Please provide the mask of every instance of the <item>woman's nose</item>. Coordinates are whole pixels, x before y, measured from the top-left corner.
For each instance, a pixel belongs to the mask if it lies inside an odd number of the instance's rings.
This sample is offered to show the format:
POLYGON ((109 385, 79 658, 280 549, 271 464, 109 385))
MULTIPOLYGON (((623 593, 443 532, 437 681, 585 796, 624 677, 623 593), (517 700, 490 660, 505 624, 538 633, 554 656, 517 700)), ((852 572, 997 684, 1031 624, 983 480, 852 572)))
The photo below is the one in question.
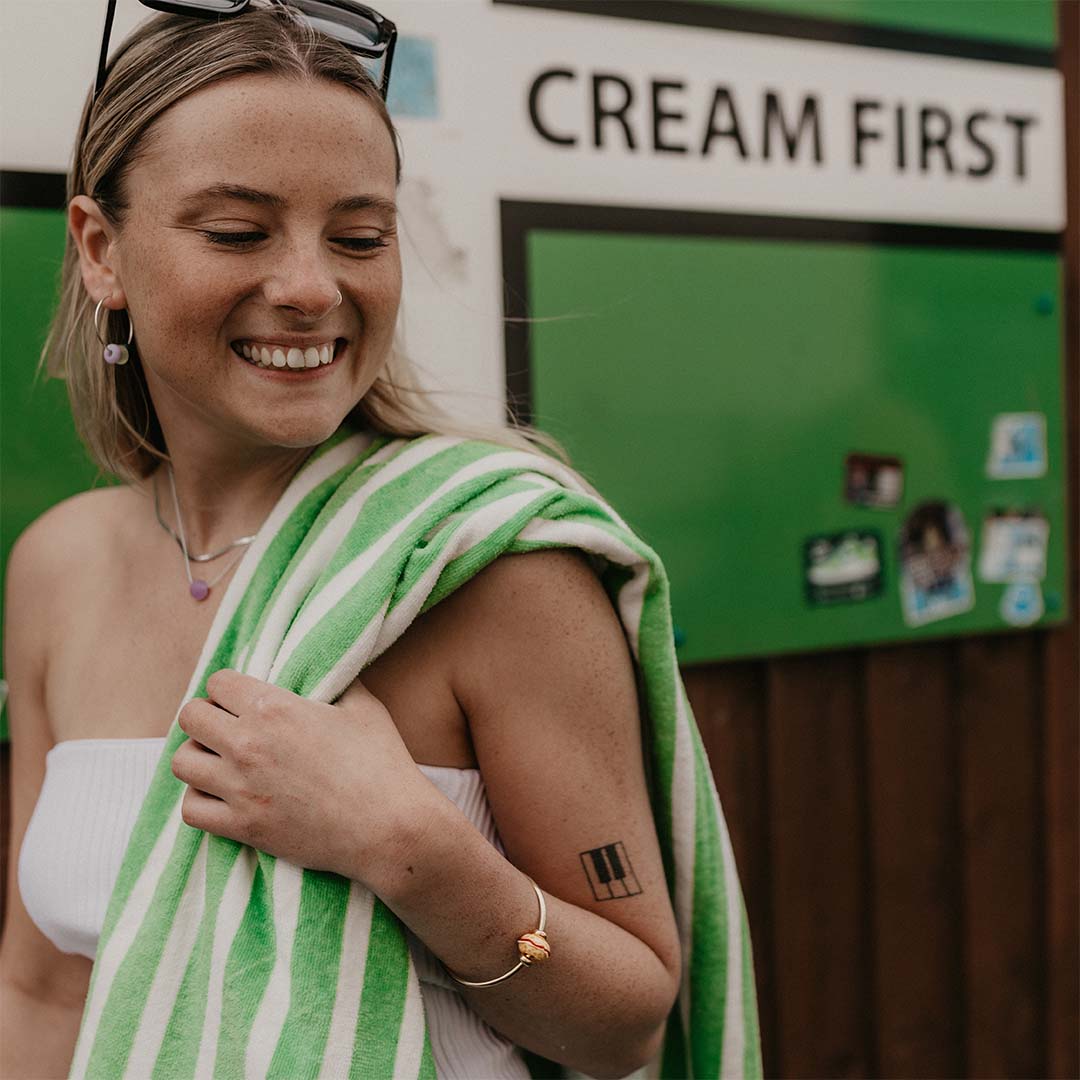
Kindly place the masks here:
POLYGON ((308 320, 315 321, 329 314, 342 302, 342 294, 334 279, 318 257, 303 257, 294 249, 286 255, 276 271, 265 284, 264 291, 267 301, 275 307, 288 309, 308 320))

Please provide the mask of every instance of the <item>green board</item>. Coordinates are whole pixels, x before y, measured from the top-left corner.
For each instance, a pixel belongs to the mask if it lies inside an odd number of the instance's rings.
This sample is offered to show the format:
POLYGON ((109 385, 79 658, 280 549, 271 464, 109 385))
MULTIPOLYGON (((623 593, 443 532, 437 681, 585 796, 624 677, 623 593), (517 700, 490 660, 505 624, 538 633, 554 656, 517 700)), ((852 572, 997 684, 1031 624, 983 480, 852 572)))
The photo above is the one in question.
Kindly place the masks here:
POLYGON ((1039 508, 1051 523, 1043 623, 1063 619, 1065 572, 1060 330, 1060 259, 1056 253, 946 249, 839 243, 533 230, 526 240, 531 325, 529 362, 535 421, 563 440, 577 464, 664 559, 670 573, 680 659, 687 662, 1004 628, 999 608, 1005 586, 974 581, 975 604, 969 611, 919 627, 907 626, 900 603, 897 542, 903 517, 922 500, 945 499, 960 507, 977 557, 981 520, 993 508, 1039 508), (881 534, 884 591, 860 602, 813 604, 806 598, 803 545, 812 536, 867 528, 881 534), (994 480, 985 475, 992 421, 998 413, 1039 412, 1046 416, 1050 471, 1036 479, 994 480), (849 452, 898 456, 905 466, 904 495, 896 509, 869 509, 844 500, 844 459, 849 452))
POLYGON ((1051 48, 1057 43, 1055 0, 697 0, 702 3, 721 3, 760 11, 935 34, 1003 41, 1011 44, 1051 48))

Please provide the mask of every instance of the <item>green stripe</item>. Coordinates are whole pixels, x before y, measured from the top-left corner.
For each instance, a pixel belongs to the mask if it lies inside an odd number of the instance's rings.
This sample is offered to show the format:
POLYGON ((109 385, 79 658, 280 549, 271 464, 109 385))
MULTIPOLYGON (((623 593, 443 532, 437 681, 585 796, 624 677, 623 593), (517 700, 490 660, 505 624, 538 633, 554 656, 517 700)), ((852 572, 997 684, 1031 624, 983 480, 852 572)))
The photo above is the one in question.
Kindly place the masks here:
POLYGON ((727 888, 720 837, 705 755, 695 730, 693 741, 696 817, 694 881, 693 950, 690 981, 691 1007, 690 1019, 693 1075, 703 1077, 719 1076, 721 1071, 727 992, 728 944, 727 888))
POLYGON ((373 910, 360 1007, 357 1023, 353 1054, 349 1075, 350 1080, 385 1080, 392 1075, 397 1052, 397 1040, 406 1001, 410 961, 406 940, 399 921, 377 898, 373 910))
POLYGON ((182 824, 170 859, 157 883, 149 909, 120 965, 106 1000, 87 1067, 87 1076, 112 1079, 123 1074, 134 1038, 139 1025, 154 976, 192 865, 204 834, 182 824))
POLYGON ((161 1080, 193 1075, 204 1024, 210 974, 211 951, 223 893, 231 871, 241 850, 241 845, 229 839, 208 835, 208 858, 205 907, 193 948, 155 1064, 153 1076, 161 1080))
POLYGON ((424 1041, 419 1076, 419 1080, 437 1080, 437 1074, 430 1039, 425 1030, 424 1041))
POLYGON ((165 745, 131 835, 106 912, 97 948, 98 955, 104 950, 160 835, 167 826, 173 809, 183 796, 185 785, 172 774, 171 767, 172 756, 176 748, 187 736, 174 726, 165 745))
POLYGON ((337 983, 350 885, 346 879, 330 873, 304 870, 296 935, 293 943, 289 1009, 267 1075, 282 1080, 316 1079, 324 1055, 337 993, 337 983))
POLYGON ((265 992, 273 966, 277 945, 277 937, 273 919, 273 877, 276 859, 258 852, 257 864, 246 910, 229 952, 225 971, 223 1004, 218 1045, 214 1069, 214 1080, 243 1080, 245 1053, 258 1006, 265 992))
POLYGON ((743 982, 744 1044, 743 1072, 747 1080, 759 1080, 763 1075, 763 1067, 755 986, 754 970, 749 927, 745 906, 740 902, 742 933, 742 976, 743 982))

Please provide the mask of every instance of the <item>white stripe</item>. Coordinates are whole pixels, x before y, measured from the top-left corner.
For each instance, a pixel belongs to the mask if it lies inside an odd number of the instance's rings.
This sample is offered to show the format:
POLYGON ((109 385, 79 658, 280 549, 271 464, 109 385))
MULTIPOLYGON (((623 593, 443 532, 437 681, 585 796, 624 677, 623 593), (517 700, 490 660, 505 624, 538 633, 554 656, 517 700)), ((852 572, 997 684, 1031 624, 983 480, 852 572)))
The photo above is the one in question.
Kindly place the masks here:
POLYGON ((387 618, 385 604, 378 618, 369 623, 364 632, 347 650, 310 695, 316 700, 335 700, 348 687, 359 671, 393 644, 413 621, 447 563, 487 539, 490 534, 531 504, 546 497, 545 493, 532 489, 495 500, 472 514, 442 551, 437 559, 413 585, 387 618))
POLYGON ((342 1080, 350 1072, 363 986, 374 901, 373 894, 352 880, 345 916, 336 994, 327 1042, 319 1074, 320 1080, 342 1080))
POLYGON ((214 928, 204 1022, 195 1071, 195 1077, 211 1077, 220 1037, 226 964, 236 935, 240 928, 250 897, 259 855, 254 849, 244 846, 240 850, 231 870, 220 903, 214 928))
POLYGON ((84 1077, 97 1034, 97 1029, 115 977, 148 911, 156 887, 173 850, 182 821, 179 800, 156 842, 141 872, 109 939, 96 955, 94 967, 94 984, 86 1005, 83 1025, 73 1057, 70 1073, 72 1077, 84 1077))
POLYGON ((200 837, 199 849, 188 876, 145 1002, 124 1075, 137 1080, 151 1075, 174 1007, 179 997, 180 985, 184 977, 203 915, 205 903, 208 834, 204 832, 200 837))
POLYGON ((400 1028, 398 1034, 396 1053, 392 1074, 395 1080, 411 1080, 419 1075, 424 1045, 425 1017, 420 985, 415 967, 410 957, 408 965, 407 993, 400 1028))
POLYGON ((377 464, 388 458, 392 460, 364 482, 335 513, 289 573, 289 577, 274 599, 272 606, 262 620, 259 636, 248 659, 246 672, 266 681, 271 680, 280 647, 304 599, 354 526, 365 504, 375 492, 445 450, 459 440, 443 437, 419 442, 402 451, 400 439, 387 444, 369 458, 364 465, 377 464))
POLYGON ((743 997, 743 965, 742 948, 743 944, 740 893, 734 856, 727 827, 716 796, 713 791, 714 804, 717 810, 721 836, 722 861, 727 912, 727 964, 726 997, 723 1035, 721 1077, 739 1078, 743 1076, 745 1044, 743 997))
POLYGON ((269 681, 273 681, 310 632, 318 627, 321 622, 407 529, 411 523, 445 495, 471 480, 504 470, 532 466, 536 456, 517 452, 490 454, 461 468, 403 518, 399 519, 371 545, 338 572, 296 618, 278 652, 270 672, 269 681))
POLYGON ((695 782, 694 763, 683 688, 676 664, 675 672, 676 722, 674 759, 672 783, 672 849, 675 879, 673 905, 682 945, 682 984, 679 999, 684 1031, 690 1035, 690 974, 693 939, 692 928, 695 863, 695 782))
POLYGON ((292 988, 291 963, 297 927, 303 871, 300 867, 278 858, 274 865, 271 894, 276 946, 274 962, 265 993, 260 1003, 249 1034, 245 1055, 245 1080, 264 1080, 278 1043, 289 1009, 292 988))

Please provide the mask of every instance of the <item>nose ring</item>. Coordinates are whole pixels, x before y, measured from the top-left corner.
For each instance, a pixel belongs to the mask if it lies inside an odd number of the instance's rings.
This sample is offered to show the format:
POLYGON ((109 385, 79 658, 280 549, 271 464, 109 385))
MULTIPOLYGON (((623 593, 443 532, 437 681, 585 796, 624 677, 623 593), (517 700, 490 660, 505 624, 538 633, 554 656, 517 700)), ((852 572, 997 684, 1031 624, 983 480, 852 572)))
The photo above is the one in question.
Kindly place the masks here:
POLYGON ((337 291, 337 298, 335 302, 329 310, 332 311, 336 309, 343 301, 343 297, 342 293, 339 288, 337 291))

